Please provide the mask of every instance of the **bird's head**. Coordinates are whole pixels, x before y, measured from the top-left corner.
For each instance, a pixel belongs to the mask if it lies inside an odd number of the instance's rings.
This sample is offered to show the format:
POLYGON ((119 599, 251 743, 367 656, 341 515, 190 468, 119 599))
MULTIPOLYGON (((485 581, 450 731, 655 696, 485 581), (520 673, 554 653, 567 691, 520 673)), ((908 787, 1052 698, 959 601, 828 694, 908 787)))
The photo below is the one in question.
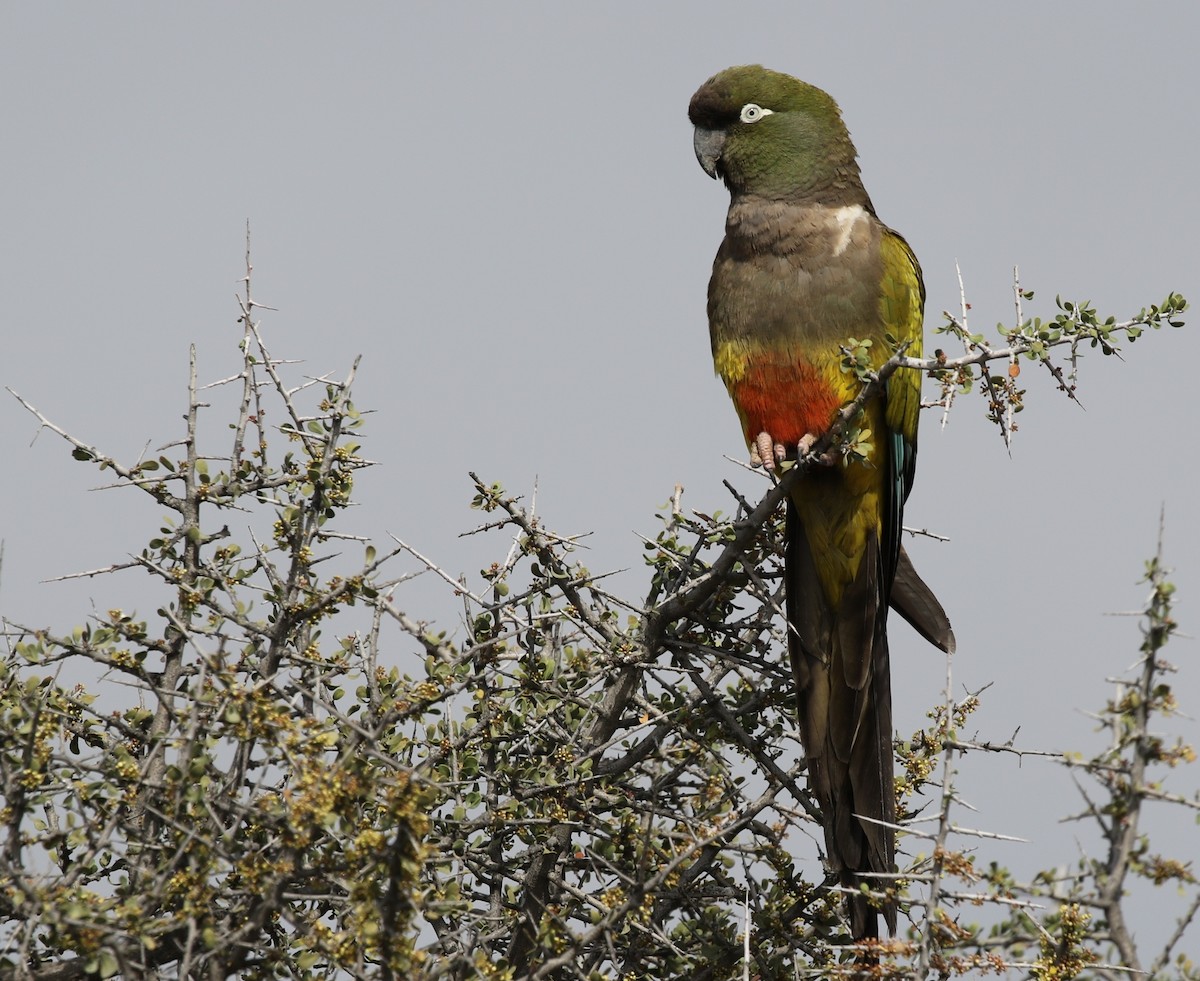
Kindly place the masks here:
POLYGON ((796 200, 811 199, 832 205, 855 203, 866 204, 854 148, 836 103, 825 91, 788 75, 752 65, 728 68, 709 79, 692 97, 688 115, 695 128, 694 147, 698 161, 711 178, 721 177, 734 194, 754 194, 770 198, 796 200))

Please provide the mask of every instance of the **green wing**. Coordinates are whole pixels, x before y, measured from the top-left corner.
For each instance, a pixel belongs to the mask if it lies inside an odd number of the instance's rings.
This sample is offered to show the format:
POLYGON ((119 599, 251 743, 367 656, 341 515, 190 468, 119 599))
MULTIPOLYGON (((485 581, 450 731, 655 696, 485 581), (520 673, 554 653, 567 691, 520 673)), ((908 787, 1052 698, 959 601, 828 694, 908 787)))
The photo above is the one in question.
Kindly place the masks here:
MULTIPOLYGON (((922 375, 917 371, 901 370, 894 373, 887 382, 884 415, 890 449, 888 464, 888 490, 884 504, 883 525, 884 548, 888 563, 889 577, 893 575, 899 557, 903 507, 912 486, 915 473, 918 421, 921 397, 922 375)), ((905 355, 918 358, 923 357, 923 315, 925 291, 919 263, 907 242, 897 233, 885 227, 879 240, 883 275, 880 298, 880 309, 885 334, 879 355, 889 357, 897 346, 907 344, 905 355)))

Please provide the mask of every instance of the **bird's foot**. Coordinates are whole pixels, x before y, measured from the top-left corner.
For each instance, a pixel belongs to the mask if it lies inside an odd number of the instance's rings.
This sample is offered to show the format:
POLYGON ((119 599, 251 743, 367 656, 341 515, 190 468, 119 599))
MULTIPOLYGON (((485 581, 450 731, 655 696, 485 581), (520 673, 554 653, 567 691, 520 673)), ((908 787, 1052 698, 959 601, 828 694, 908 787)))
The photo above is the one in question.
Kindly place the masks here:
POLYGON ((750 449, 751 465, 755 467, 762 467, 768 471, 774 471, 778 463, 782 462, 786 457, 786 448, 783 444, 775 442, 769 433, 761 432, 756 438, 750 449))
MULTIPOLYGON (((802 460, 809 454, 813 446, 817 441, 817 436, 811 433, 807 433, 800 440, 797 447, 797 459, 802 460)), ((825 451, 816 457, 816 462, 824 466, 832 466, 836 461, 836 455, 830 451, 825 451)))

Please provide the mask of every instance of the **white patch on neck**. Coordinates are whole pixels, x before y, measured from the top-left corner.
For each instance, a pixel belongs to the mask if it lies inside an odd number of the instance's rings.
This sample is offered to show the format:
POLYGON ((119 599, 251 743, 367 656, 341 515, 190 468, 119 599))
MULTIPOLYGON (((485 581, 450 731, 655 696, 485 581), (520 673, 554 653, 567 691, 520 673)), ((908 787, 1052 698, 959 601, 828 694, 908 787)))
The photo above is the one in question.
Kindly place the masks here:
POLYGON ((838 233, 834 243, 833 254, 839 257, 849 245, 855 225, 867 215, 865 211, 859 204, 832 209, 832 216, 837 225, 838 233))

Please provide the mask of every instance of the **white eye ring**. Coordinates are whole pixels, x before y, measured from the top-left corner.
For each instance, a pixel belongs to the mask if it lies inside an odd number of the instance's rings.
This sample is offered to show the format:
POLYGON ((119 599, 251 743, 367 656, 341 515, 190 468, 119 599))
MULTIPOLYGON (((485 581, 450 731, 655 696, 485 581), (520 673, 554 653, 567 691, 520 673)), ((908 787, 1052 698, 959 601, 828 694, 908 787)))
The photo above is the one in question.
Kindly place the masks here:
POLYGON ((773 114, 772 110, 764 108, 754 103, 749 103, 744 106, 740 113, 740 120, 744 123, 753 123, 757 122, 767 115, 773 114))

